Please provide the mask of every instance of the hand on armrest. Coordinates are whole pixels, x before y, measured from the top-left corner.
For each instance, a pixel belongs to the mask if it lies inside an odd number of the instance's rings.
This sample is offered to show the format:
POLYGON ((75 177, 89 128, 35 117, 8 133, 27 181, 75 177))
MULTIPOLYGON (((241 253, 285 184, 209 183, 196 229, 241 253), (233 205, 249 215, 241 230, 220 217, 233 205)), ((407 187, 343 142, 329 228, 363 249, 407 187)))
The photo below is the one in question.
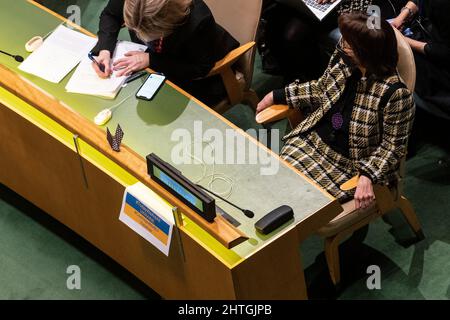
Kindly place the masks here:
POLYGON ((283 119, 287 117, 289 112, 289 107, 286 105, 274 105, 274 96, 273 92, 268 93, 262 101, 258 104, 256 112, 256 122, 260 124, 264 124, 276 121, 283 119))
POLYGON ((273 91, 269 93, 258 103, 256 111, 256 114, 258 114, 265 110, 273 105, 274 105, 274 95, 273 91))
POLYGON ((361 176, 357 175, 346 182, 340 186, 340 189, 344 191, 349 191, 356 188, 354 199, 355 201, 355 209, 364 209, 370 206, 375 200, 375 195, 373 186, 371 180, 365 176, 361 176))
MULTIPOLYGON (((355 195, 355 209, 361 208, 361 199, 367 196, 368 199, 372 198, 374 199, 367 204, 371 205, 373 201, 377 200, 377 205, 379 209, 383 212, 387 212, 391 210, 395 207, 395 200, 393 195, 388 187, 384 185, 377 184, 368 186, 367 180, 360 183, 360 177, 361 176, 357 175, 346 182, 340 186, 340 189, 344 191, 349 191, 356 188, 355 195), (360 189, 358 194, 358 187, 361 188, 360 189)), ((370 181, 367 177, 366 179, 370 181)))
POLYGON ((287 118, 289 114, 292 110, 286 105, 273 105, 269 107, 258 113, 257 112, 256 118, 256 122, 260 124, 264 124, 273 122, 287 118))
POLYGON ((356 188, 358 184, 360 176, 358 175, 355 176, 341 185, 340 188, 343 191, 349 191, 356 188))

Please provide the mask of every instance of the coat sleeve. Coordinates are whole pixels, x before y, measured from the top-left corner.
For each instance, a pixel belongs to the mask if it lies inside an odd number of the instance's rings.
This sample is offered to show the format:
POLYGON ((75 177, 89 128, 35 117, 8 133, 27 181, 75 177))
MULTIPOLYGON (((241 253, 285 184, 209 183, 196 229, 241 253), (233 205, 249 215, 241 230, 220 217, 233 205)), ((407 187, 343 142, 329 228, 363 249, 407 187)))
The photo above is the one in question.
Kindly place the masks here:
POLYGON ((100 19, 98 35, 98 41, 92 52, 96 54, 103 50, 107 50, 111 52, 111 56, 114 53, 119 33, 124 23, 123 12, 124 4, 124 0, 110 0, 105 8, 101 14, 100 19))
POLYGON ((450 65, 450 47, 442 43, 428 43, 425 47, 425 53, 428 58, 439 66, 440 65, 446 66, 450 65))
POLYGON ((303 110, 308 108, 310 111, 314 111, 322 106, 322 97, 324 93, 324 76, 323 76, 317 80, 310 81, 302 83, 298 80, 291 84, 286 87, 285 90, 286 102, 290 108, 297 108, 303 110))
POLYGON ((188 39, 183 39, 183 44, 179 46, 180 50, 184 50, 184 59, 175 59, 169 54, 150 52, 150 68, 156 71, 164 73, 170 79, 175 81, 179 80, 186 81, 191 81, 206 76, 216 63, 215 58, 215 48, 211 44, 215 43, 215 33, 211 31, 215 29, 215 21, 212 19, 205 19, 192 33, 188 39))
POLYGON ((358 169, 371 179, 373 183, 378 183, 384 181, 383 177, 389 172, 398 169, 401 161, 406 156, 408 138, 411 132, 414 119, 415 110, 415 106, 412 95, 407 89, 396 90, 384 110, 383 117, 383 124, 382 141, 380 145, 371 156, 358 162, 358 169))
POLYGON ((330 60, 327 68, 324 73, 319 79, 302 83, 298 80, 284 88, 284 91, 287 104, 292 108, 297 108, 311 112, 323 106, 327 99, 332 100, 334 95, 340 94, 342 90, 341 86, 345 85, 346 79, 351 73, 349 67, 344 64, 336 51, 330 60))

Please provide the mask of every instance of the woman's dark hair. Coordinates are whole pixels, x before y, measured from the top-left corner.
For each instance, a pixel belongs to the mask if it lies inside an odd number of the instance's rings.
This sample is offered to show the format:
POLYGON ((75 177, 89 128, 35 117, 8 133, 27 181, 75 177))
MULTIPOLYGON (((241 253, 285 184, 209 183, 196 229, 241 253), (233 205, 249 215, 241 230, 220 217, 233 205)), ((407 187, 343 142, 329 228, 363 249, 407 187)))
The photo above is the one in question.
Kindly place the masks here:
POLYGON ((360 64, 367 69, 368 74, 378 77, 384 77, 390 75, 395 74, 398 61, 398 53, 396 36, 392 26, 385 20, 381 19, 379 26, 371 23, 368 15, 361 13, 348 13, 340 16, 338 23, 343 39, 349 44, 360 64))

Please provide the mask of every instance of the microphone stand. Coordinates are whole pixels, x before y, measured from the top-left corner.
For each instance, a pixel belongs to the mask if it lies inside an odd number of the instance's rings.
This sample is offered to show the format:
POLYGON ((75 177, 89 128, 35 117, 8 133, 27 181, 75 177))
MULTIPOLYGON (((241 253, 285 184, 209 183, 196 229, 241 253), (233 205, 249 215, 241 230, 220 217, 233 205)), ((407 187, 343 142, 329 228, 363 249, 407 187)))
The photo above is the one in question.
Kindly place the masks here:
POLYGON ((207 192, 213 195, 223 201, 234 207, 244 213, 244 215, 248 217, 248 218, 252 218, 254 217, 254 213, 252 211, 245 209, 243 209, 232 203, 226 199, 220 196, 204 187, 198 184, 197 185, 198 187, 207 192))
POLYGON ((18 62, 20 63, 24 61, 24 58, 22 56, 18 55, 13 55, 4 51, 0 50, 0 54, 1 53, 5 55, 9 56, 13 58, 18 62))

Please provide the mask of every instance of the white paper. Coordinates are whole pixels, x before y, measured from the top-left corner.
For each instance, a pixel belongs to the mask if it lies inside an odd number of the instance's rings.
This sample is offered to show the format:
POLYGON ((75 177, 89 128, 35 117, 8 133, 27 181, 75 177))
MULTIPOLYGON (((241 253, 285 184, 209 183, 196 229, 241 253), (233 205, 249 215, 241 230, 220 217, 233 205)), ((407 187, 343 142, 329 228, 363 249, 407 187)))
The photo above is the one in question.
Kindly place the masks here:
MULTIPOLYGON (((117 71, 114 72, 109 79, 103 79, 98 76, 92 66, 92 62, 86 55, 83 59, 66 86, 66 90, 71 93, 75 93, 99 96, 114 99, 127 78, 126 76, 118 77, 116 75, 117 71)), ((134 51, 139 51, 144 52, 147 48, 146 46, 126 41, 119 41, 116 47, 114 55, 112 59, 112 63, 124 57, 127 52, 134 51)))
POLYGON ((153 245, 167 256, 169 255, 171 241, 173 232, 173 228, 175 223, 172 208, 155 193, 141 183, 137 183, 125 189, 119 220, 131 229, 153 245), (128 194, 137 199, 130 204, 127 200, 128 194), (160 240, 162 234, 168 240, 160 240), (133 205, 140 208, 137 210, 132 208, 133 205), (162 224, 166 228, 160 228, 162 224), (146 211, 147 216, 143 214, 146 211))
POLYGON ((74 30, 68 28, 61 25, 45 40, 43 44, 24 61, 19 67, 20 70, 37 76, 53 83, 58 83, 79 63, 83 56, 86 56, 91 49, 95 46, 97 39, 93 38, 74 30))

